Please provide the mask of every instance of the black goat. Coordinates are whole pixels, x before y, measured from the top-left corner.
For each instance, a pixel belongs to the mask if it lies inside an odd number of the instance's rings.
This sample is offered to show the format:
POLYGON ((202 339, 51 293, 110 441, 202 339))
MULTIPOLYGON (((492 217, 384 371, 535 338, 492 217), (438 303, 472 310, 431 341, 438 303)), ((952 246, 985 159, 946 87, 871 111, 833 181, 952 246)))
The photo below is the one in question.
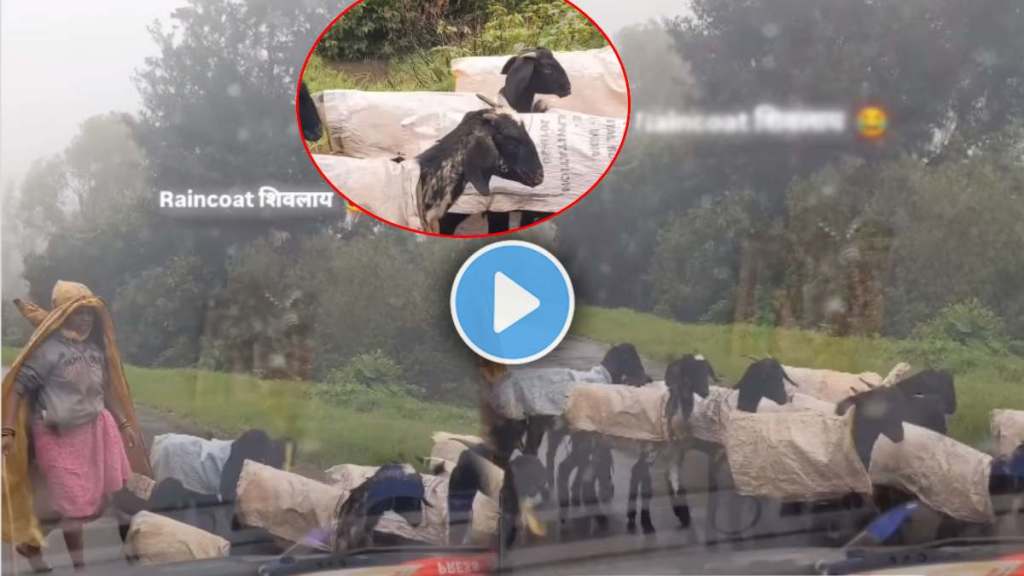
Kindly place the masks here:
POLYGON ((869 469, 871 454, 875 442, 882 434, 895 443, 903 442, 904 434, 903 423, 906 419, 906 397, 901 391, 893 388, 876 388, 850 396, 837 404, 835 414, 844 416, 849 409, 854 408, 852 430, 855 449, 865 469, 869 469))
POLYGON ((426 503, 422 477, 417 473, 408 472, 401 464, 388 464, 381 467, 366 481, 351 492, 347 499, 340 503, 336 512, 337 525, 333 549, 337 552, 373 546, 373 532, 381 517, 386 511, 394 511, 406 519, 409 524, 415 527, 422 523, 422 508, 426 503))
POLYGON ((304 139, 311 142, 317 142, 322 136, 322 124, 314 102, 305 83, 301 81, 298 99, 298 105, 300 124, 301 129, 304 139))
MULTIPOLYGON (((524 50, 509 59, 503 67, 501 73, 506 76, 505 84, 499 92, 512 109, 520 113, 545 112, 547 107, 540 101, 534 102, 536 94, 548 94, 565 97, 571 94, 571 85, 568 75, 549 49, 541 47, 524 50)), ((486 212, 489 233, 503 232, 509 230, 510 212, 486 212)), ((441 222, 441 233, 447 235, 454 234, 455 229, 470 215, 462 214, 446 214, 441 222)), ((527 226, 550 215, 552 213, 523 210, 520 214, 520 227, 527 226)))
POLYGON ((472 185, 482 195, 490 195, 490 177, 496 176, 534 187, 543 182, 544 172, 536 147, 520 120, 509 111, 501 109, 486 109, 468 112, 458 126, 439 140, 436 144, 416 157, 420 170, 417 192, 418 211, 424 229, 431 232, 439 232, 441 219, 464 192, 467 183, 472 185))
POLYGON ((949 372, 930 369, 926 369, 893 385, 906 396, 906 421, 945 435, 948 430, 946 417, 955 413, 957 404, 956 395, 953 376, 949 372))
POLYGON ((549 49, 541 47, 524 50, 509 59, 502 68, 501 73, 506 76, 505 84, 499 93, 515 111, 523 113, 545 111, 545 107, 539 102, 534 104, 536 94, 552 94, 563 98, 571 94, 571 85, 568 75, 549 49))

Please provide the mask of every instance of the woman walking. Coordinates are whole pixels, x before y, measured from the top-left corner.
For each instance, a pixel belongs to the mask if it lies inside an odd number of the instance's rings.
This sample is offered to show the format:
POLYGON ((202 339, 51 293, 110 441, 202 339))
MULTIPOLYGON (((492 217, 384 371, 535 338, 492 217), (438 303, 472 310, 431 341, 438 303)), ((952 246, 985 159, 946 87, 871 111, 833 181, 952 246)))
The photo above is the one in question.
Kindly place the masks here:
POLYGON ((51 311, 42 320, 3 380, 2 447, 4 460, 2 536, 38 572, 50 570, 42 557, 43 531, 36 515, 34 495, 44 486, 32 486, 30 471, 42 476, 48 496, 48 505, 58 516, 73 567, 80 570, 84 565, 82 525, 102 514, 110 494, 122 488, 132 471, 151 476, 147 455, 138 428, 114 336, 113 324, 104 303, 82 284, 58 281, 53 290, 51 311))

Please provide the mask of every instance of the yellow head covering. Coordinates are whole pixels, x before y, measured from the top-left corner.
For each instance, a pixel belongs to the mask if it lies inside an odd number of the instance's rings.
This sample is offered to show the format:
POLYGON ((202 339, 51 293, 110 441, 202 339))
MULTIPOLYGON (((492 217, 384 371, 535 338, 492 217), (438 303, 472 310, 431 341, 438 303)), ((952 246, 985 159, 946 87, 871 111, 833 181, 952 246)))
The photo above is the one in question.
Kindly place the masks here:
MULTIPOLYGON (((22 365, 35 349, 60 327, 71 314, 81 307, 92 308, 96 314, 96 322, 93 330, 101 330, 106 359, 110 400, 120 406, 123 416, 129 420, 134 430, 139 431, 129 388, 125 378, 111 318, 103 301, 97 297, 83 284, 59 280, 54 287, 51 300, 53 308, 43 316, 41 308, 31 303, 18 303, 19 308, 29 321, 36 325, 36 329, 3 379, 2 398, 5 403, 11 400, 15 390, 14 384, 22 365)), ((22 402, 14 424, 16 432, 14 448, 4 457, 3 478, 3 514, 0 523, 3 541, 41 546, 44 540, 34 511, 28 457, 29 407, 27 402, 22 402)), ((136 435, 134 448, 125 448, 133 471, 148 476, 152 476, 147 450, 140 435, 136 435)))

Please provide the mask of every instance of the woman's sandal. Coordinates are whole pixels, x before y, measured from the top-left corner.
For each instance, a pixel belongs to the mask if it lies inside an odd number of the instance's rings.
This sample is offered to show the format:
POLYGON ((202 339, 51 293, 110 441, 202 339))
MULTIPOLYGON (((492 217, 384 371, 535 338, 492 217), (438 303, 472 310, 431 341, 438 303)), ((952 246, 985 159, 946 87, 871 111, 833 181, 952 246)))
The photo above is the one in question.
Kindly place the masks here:
POLYGON ((15 546, 15 551, 27 560, 34 573, 45 573, 52 572, 52 567, 43 559, 39 548, 23 543, 15 546))

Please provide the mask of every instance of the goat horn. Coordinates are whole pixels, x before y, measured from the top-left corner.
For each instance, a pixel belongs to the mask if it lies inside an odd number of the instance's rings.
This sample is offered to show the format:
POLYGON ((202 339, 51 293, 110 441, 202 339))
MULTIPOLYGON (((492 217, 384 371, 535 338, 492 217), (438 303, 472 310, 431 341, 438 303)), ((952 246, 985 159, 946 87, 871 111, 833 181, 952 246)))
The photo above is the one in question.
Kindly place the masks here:
POLYGON ((859 376, 859 380, 863 383, 870 389, 873 389, 877 386, 859 376))
POLYGON ((782 370, 783 378, 795 387, 800 387, 799 384, 792 379, 785 370, 782 370))
POLYGON ((761 360, 762 359, 751 355, 749 355, 745 354, 744 357, 754 362, 757 362, 761 360))
POLYGON ((497 102, 482 94, 478 93, 475 95, 482 101, 487 104, 492 108, 498 108, 499 106, 497 102))

